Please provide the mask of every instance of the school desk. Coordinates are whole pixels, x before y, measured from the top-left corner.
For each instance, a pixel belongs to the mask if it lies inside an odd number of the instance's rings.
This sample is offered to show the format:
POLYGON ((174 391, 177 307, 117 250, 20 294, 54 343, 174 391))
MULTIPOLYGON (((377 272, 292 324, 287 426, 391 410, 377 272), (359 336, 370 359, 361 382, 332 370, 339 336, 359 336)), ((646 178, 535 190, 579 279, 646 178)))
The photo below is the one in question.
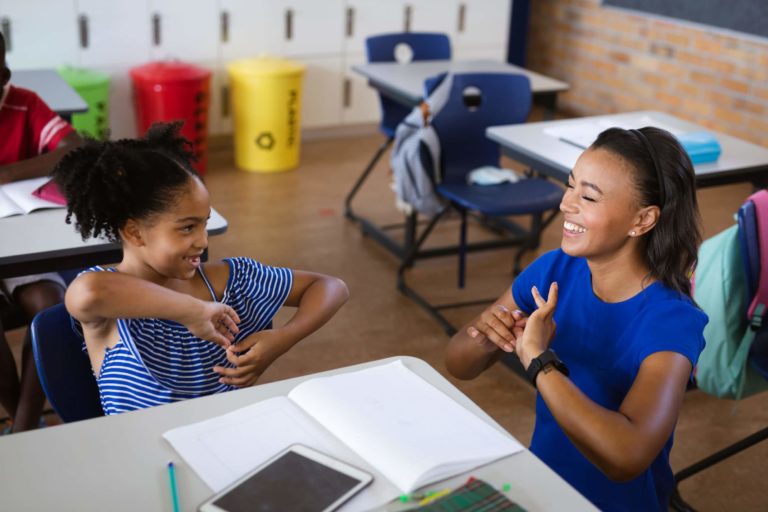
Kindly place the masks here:
POLYGON ((562 140, 557 134, 583 128, 586 132, 595 126, 604 128, 612 125, 629 128, 638 128, 647 124, 650 119, 659 127, 681 132, 708 131, 714 135, 721 144, 722 153, 716 162, 695 165, 697 187, 705 187, 747 181, 764 188, 768 182, 768 149, 719 132, 714 131, 665 113, 654 111, 639 111, 626 113, 514 125, 490 127, 486 133, 490 139, 499 143, 505 155, 557 180, 567 183, 568 176, 577 159, 584 149, 562 140))
POLYGON ((534 100, 545 106, 545 117, 552 118, 556 109, 557 94, 566 91, 570 86, 566 83, 511 64, 489 60, 475 60, 459 61, 438 60, 412 62, 405 64, 388 62, 384 63, 371 63, 352 66, 352 70, 368 79, 370 85, 381 93, 406 106, 416 106, 424 97, 424 83, 426 79, 447 71, 458 73, 465 72, 491 72, 523 74, 529 78, 534 100))
MULTIPOLYGON (((174 461, 181 510, 193 511, 213 493, 161 436, 167 430, 226 413, 264 399, 287 394, 293 387, 311 377, 352 371, 401 359, 407 367, 498 430, 504 432, 489 416, 424 361, 411 357, 395 357, 308 376, 275 382, 226 393, 133 412, 0 437, 0 508, 6 510, 108 510, 112 511, 171 510, 171 495, 168 481, 167 462, 174 461)), ((508 496, 530 512, 559 510, 578 511, 596 511, 592 505, 530 452, 524 450, 470 473, 489 482, 508 482, 511 486, 508 496)), ((466 474, 444 483, 445 487, 458 486, 468 478, 466 474)), ((254 433, 254 442, 258 442, 258 433, 254 433)))
POLYGON ((34 91, 54 111, 64 118, 69 121, 72 114, 85 112, 89 109, 87 104, 75 91, 54 69, 41 69, 39 70, 21 70, 12 72, 11 84, 34 91))
MULTIPOLYGON (((120 261, 122 253, 120 246, 102 239, 90 239, 85 242, 75 230, 74 225, 65 223, 66 208, 51 209, 35 211, 29 214, 13 216, 0 219, 0 278, 87 267, 92 265, 114 263, 120 261)), ((217 235, 225 232, 228 226, 227 221, 213 209, 208 225, 208 235, 217 235)))

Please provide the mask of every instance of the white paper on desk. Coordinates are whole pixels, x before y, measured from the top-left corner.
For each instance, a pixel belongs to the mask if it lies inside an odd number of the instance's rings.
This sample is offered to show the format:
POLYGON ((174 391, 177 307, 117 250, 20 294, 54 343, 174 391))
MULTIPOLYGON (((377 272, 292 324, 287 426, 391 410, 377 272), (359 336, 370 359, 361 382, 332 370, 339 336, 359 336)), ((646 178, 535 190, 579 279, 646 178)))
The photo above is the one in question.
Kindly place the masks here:
POLYGON ((273 398, 212 419, 168 431, 163 435, 182 457, 214 491, 219 490, 293 443, 302 443, 371 472, 374 476, 374 483, 345 506, 345 510, 364 510, 379 506, 413 489, 469 470, 502 457, 515 453, 523 448, 514 438, 502 434, 415 374, 398 361, 389 364, 352 372, 311 379, 299 385, 285 397, 273 398))
POLYGON ((605 119, 569 123, 565 125, 549 127, 544 129, 544 133, 585 149, 589 147, 597 138, 598 135, 605 130, 612 127, 617 127, 625 129, 637 129, 648 126, 652 126, 666 130, 676 136, 680 135, 684 132, 659 122, 648 115, 640 115, 636 117, 625 119, 620 122, 615 120, 605 119))
POLYGON ((41 177, 9 183, 4 185, 0 186, 0 218, 14 215, 27 214, 37 209, 50 208, 63 208, 64 206, 33 196, 32 192, 49 181, 50 177, 41 177))

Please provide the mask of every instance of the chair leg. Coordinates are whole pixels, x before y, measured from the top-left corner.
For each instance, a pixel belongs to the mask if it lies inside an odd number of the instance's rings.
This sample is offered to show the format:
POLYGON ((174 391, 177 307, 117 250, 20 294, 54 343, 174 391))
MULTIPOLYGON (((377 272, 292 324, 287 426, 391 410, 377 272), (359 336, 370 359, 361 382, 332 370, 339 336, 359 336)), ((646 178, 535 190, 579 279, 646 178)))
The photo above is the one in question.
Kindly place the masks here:
POLYGON ((466 260, 467 216, 467 211, 462 209, 461 212, 460 236, 458 254, 458 288, 463 289, 465 285, 466 260))
POLYGON ((352 220, 357 220, 357 216, 352 211, 351 203, 353 199, 374 168, 378 161, 394 140, 394 138, 389 137, 379 148, 370 162, 358 179, 351 190, 345 198, 345 216, 352 220))
POLYGON ((673 495, 670 500, 670 507, 679 512, 690 512, 695 510, 685 502, 679 492, 679 483, 684 480, 764 440, 768 439, 768 427, 759 431, 683 469, 675 474, 675 486, 673 495))

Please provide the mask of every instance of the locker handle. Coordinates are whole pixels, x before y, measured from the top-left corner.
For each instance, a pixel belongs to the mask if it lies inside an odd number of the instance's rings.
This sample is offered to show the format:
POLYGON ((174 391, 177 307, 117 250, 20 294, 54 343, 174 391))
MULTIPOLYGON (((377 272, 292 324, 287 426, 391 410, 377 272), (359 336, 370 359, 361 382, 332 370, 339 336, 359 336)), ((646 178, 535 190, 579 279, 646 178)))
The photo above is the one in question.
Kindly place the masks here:
POLYGON ((221 86, 221 112, 222 118, 228 118, 230 114, 230 98, 229 89, 228 85, 225 84, 221 86))
POLYGON ((5 41, 6 51, 8 52, 12 51, 11 23, 11 19, 7 17, 3 17, 0 21, 0 31, 3 33, 5 41))
POLYGON ((221 42, 229 42, 229 11, 223 10, 220 14, 220 36, 221 42))
POLYGON ((153 39, 153 43, 156 47, 161 45, 161 17, 159 13, 154 13, 152 17, 153 39))
POLYGON ((80 14, 78 18, 79 33, 80 45, 81 48, 86 49, 89 47, 89 22, 88 17, 84 14, 80 14))
POLYGON ((404 32, 411 32, 412 14, 412 6, 408 4, 404 9, 404 32))
POLYGON ((349 38, 353 37, 354 31, 354 21, 355 9, 352 7, 348 7, 346 13, 346 36, 349 38))
POLYGON ((351 91, 352 83, 350 78, 345 78, 344 84, 343 95, 343 104, 344 108, 349 108, 351 104, 351 91))
POLYGON ((459 4, 458 17, 458 32, 463 33, 465 29, 465 24, 467 5, 463 2, 459 4))
POLYGON ((294 13, 292 9, 287 9, 285 12, 285 36, 286 40, 292 40, 293 36, 293 17, 294 13))

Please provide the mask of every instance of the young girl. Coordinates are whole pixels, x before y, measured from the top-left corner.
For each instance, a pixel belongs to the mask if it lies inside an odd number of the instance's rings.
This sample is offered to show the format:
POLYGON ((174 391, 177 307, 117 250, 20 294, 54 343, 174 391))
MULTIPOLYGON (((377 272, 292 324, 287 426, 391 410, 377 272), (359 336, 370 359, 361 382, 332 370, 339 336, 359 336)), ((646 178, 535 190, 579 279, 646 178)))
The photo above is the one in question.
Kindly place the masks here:
POLYGON ((69 313, 81 323, 87 351, 99 386, 104 413, 113 414, 253 385, 265 369, 297 342, 326 323, 348 298, 348 290, 342 280, 314 273, 267 266, 248 258, 234 258, 203 264, 200 258, 208 245, 206 225, 211 209, 209 194, 191 166, 187 142, 178 136, 178 125, 155 125, 144 139, 109 142, 90 141, 66 156, 53 172, 68 201, 68 223, 72 214, 82 238, 103 235, 123 245, 123 260, 114 268, 95 267, 77 277, 67 291, 65 301, 69 313), (271 321, 282 304, 298 308, 294 316, 282 327, 272 328, 271 321))
POLYGON ((695 264, 701 238, 692 164, 686 153, 670 133, 651 127, 638 130, 611 129, 604 131, 575 164, 560 208, 564 215, 562 248, 542 255, 524 271, 497 301, 450 340, 445 363, 455 377, 472 379, 496 361, 503 352, 516 352, 537 390, 536 424, 530 450, 602 510, 665 510, 674 485, 669 459, 673 432, 688 380, 704 345, 703 329, 708 319, 691 300, 689 273, 695 264))

